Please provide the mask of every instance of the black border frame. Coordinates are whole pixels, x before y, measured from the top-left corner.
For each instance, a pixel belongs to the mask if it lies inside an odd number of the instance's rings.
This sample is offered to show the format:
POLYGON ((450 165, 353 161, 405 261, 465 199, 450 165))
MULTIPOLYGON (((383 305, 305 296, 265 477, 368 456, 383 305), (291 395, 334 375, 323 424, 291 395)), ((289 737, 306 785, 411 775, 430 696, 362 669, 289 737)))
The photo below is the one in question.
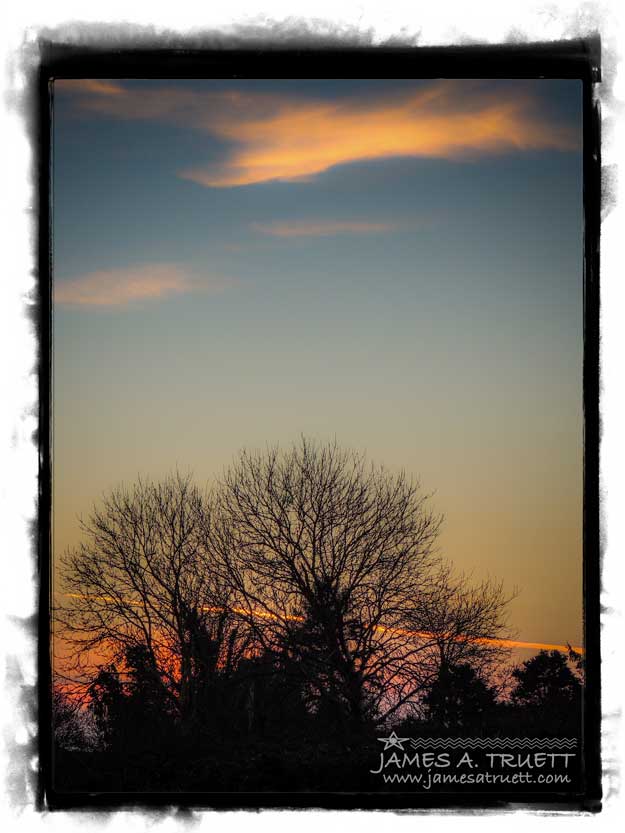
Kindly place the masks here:
POLYGON ((183 807, 220 809, 297 808, 349 809, 413 809, 502 810, 523 807, 532 809, 599 811, 601 806, 600 600, 599 451, 599 242, 600 220, 600 116, 593 86, 601 79, 599 36, 586 39, 529 45, 446 47, 313 47, 279 48, 267 44, 234 49, 224 47, 217 41, 189 49, 182 40, 162 46, 88 47, 41 41, 35 83, 33 136, 37 161, 38 251, 39 411, 38 576, 39 580, 38 663, 39 766, 36 802, 38 810, 183 807), (561 78, 581 80, 583 87, 584 333, 583 393, 584 423, 583 579, 586 676, 582 738, 582 793, 435 794, 430 796, 416 793, 72 793, 55 791, 52 782, 51 681, 50 613, 51 609, 51 525, 52 493, 51 437, 52 365, 52 141, 52 80, 59 78, 404 78, 561 78))

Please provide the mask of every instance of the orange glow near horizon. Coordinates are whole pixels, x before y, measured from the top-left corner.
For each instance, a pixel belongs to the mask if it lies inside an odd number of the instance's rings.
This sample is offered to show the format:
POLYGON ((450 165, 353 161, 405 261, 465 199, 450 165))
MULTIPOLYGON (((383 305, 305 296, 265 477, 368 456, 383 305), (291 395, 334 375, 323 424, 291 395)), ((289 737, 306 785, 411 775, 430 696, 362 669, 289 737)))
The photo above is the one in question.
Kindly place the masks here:
MULTIPOLYGON (((541 650, 555 650, 566 654, 570 648, 578 654, 585 654, 584 648, 580 646, 535 642, 508 639, 490 638, 483 637, 470 640, 480 644, 485 644, 502 647, 541 650)), ((243 616, 250 616, 257 618, 304 622, 304 617, 293 615, 286 615, 282 616, 268 611, 248 610, 243 608, 233 607, 230 612, 243 616)), ((374 630, 382 632, 395 632, 400 635, 416 636, 427 639, 434 636, 433 632, 421 631, 413 631, 387 628, 382 625, 375 625, 374 630)), ((204 606, 200 609, 204 612, 222 612, 225 608, 210 606, 204 606)), ((89 598, 89 594, 64 593, 60 595, 72 598, 89 598)), ((116 601, 112 597, 100 596, 93 596, 101 601, 110 602, 116 601)), ((127 601, 129 605, 137 606, 142 603, 135 601, 127 601)), ((453 640, 460 641, 463 637, 454 635, 453 640)))

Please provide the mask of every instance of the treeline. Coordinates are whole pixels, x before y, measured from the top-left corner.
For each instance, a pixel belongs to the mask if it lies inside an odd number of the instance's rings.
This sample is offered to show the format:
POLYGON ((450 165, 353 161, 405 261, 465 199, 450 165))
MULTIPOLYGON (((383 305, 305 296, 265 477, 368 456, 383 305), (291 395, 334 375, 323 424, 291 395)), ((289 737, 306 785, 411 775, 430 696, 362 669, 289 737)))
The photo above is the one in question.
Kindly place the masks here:
POLYGON ((362 726, 359 732, 337 733, 336 714, 310 711, 304 691, 295 684, 296 675, 265 660, 243 660, 230 675, 218 671, 212 684, 201 691, 194 725, 182 728, 178 715, 140 654, 130 658, 125 680, 112 665, 101 670, 89 688, 88 699, 82 705, 57 689, 55 696, 55 775, 57 789, 92 791, 146 791, 371 790, 381 786, 370 773, 381 747, 377 737, 395 730, 401 737, 553 737, 580 738, 582 678, 580 657, 571 651, 568 658, 558 651, 542 652, 511 671, 512 684, 506 693, 487 684, 470 665, 445 666, 425 692, 420 709, 381 728, 362 726))
POLYGON ((505 680, 508 597, 496 581, 473 585, 452 570, 435 546, 442 521, 417 483, 368 464, 362 456, 304 440, 290 449, 241 454, 219 483, 204 491, 179 473, 159 483, 143 482, 113 491, 82 525, 83 541, 62 557, 62 593, 54 613, 56 634, 65 648, 55 687, 55 776, 62 789, 148 790, 363 789, 368 776, 366 763, 382 727, 397 727, 412 734, 479 732, 577 734, 582 672, 558 653, 540 654, 505 680))

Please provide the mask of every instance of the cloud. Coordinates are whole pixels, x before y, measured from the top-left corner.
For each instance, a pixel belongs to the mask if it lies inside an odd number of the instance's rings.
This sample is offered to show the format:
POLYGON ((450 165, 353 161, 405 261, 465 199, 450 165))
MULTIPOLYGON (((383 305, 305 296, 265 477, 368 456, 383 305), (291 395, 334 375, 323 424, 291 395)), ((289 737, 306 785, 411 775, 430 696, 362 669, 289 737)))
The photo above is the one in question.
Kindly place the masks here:
POLYGON ((159 300, 174 295, 204 290, 221 290, 233 282, 224 279, 214 280, 209 283, 194 280, 184 268, 175 264, 145 264, 140 266, 123 269, 104 270, 92 272, 71 280, 58 280, 55 285, 54 298, 56 304, 77 307, 123 307, 135 302, 159 300))
POLYGON ((301 237, 332 236, 342 234, 361 234, 382 233, 391 231, 396 227, 391 223, 356 221, 328 221, 324 222, 306 221, 277 221, 268 223, 253 223, 252 227, 256 230, 267 235, 286 238, 301 237))
POLYGON ((123 87, 117 83, 96 79, 68 79, 56 81, 55 86, 56 91, 74 93, 93 93, 101 95, 123 95, 125 91, 123 87))
POLYGON ((562 124, 543 110, 527 86, 520 85, 517 91, 489 86, 477 81, 438 81, 382 98, 342 97, 312 98, 305 96, 245 92, 237 89, 204 91, 177 86, 122 87, 106 82, 86 82, 90 87, 76 88, 76 82, 58 82, 59 90, 78 93, 80 106, 98 113, 119 118, 156 120, 191 127, 225 141, 229 148, 224 158, 212 165, 181 170, 179 176, 208 187, 233 187, 279 180, 309 180, 337 165, 394 157, 456 159, 484 154, 538 150, 577 150, 580 138, 570 125, 562 124))

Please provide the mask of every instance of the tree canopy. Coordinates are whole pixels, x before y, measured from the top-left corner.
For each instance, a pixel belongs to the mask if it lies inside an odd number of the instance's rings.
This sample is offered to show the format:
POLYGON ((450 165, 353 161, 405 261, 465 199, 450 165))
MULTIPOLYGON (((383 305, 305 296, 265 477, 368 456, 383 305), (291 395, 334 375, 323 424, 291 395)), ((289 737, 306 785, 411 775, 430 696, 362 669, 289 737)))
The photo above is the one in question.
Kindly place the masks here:
POLYGON ((512 700, 519 704, 540 707, 556 707, 579 697, 581 686, 580 681, 568 665, 566 656, 557 650, 547 651, 543 650, 511 672, 517 684, 512 692, 512 700))
POLYGON ((442 520, 418 482, 368 463, 364 455, 304 439, 290 448, 241 453, 212 490, 201 492, 189 476, 173 475, 160 482, 145 481, 113 490, 82 524, 83 541, 62 558, 63 601, 56 613, 59 634, 73 649, 73 678, 100 682, 90 692, 100 706, 118 684, 122 693, 153 705, 190 730, 210 719, 213 726, 235 701, 258 711, 261 692, 269 690, 259 677, 282 675, 283 687, 311 715, 342 731, 355 730, 422 707, 423 699, 442 667, 473 665, 485 671, 501 656, 507 600, 502 585, 488 581, 474 585, 455 572, 436 547, 442 520))

